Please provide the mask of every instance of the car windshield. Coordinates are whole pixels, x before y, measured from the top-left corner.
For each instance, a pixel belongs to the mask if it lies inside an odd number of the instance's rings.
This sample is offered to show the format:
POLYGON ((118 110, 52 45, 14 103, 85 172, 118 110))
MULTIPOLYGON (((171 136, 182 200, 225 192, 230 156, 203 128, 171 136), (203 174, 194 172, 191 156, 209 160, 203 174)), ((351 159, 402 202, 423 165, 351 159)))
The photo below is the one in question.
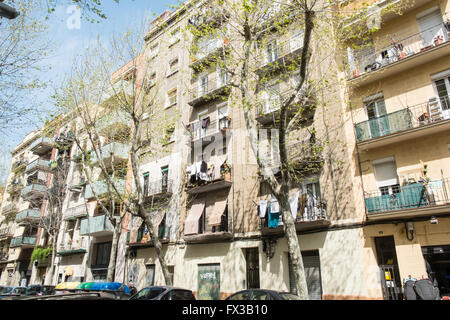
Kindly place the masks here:
POLYGON ((132 299, 153 299, 160 295, 164 290, 164 288, 155 287, 151 287, 149 288, 145 288, 139 291, 132 299))
POLYGON ((279 293, 280 297, 284 300, 302 300, 299 296, 289 293, 279 293))
POLYGON ((42 290, 43 294, 47 295, 48 294, 52 294, 53 290, 53 288, 51 287, 43 287, 42 290))
POLYGON ((28 294, 33 293, 37 291, 37 287, 27 287, 26 289, 26 293, 28 294))
POLYGON ((5 287, 1 289, 0 293, 3 294, 9 293, 12 289, 13 291, 13 288, 11 287, 5 287))

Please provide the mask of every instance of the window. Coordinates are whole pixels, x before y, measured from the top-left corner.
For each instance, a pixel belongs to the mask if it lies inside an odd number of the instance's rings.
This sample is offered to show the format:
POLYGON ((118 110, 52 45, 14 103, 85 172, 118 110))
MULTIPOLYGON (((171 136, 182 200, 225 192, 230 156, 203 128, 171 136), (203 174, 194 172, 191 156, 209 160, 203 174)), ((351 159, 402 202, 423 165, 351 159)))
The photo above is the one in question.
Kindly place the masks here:
POLYGON ((155 265, 153 264, 149 264, 151 265, 146 265, 146 286, 153 286, 154 284, 155 269, 155 265))
POLYGON ((252 300, 271 300, 271 297, 269 293, 268 292, 260 291, 253 291, 252 300))
POLYGON ((150 58, 153 58, 157 56, 159 51, 159 45, 157 44, 155 44, 150 47, 150 58))
POLYGON ((168 166, 165 166, 161 168, 162 182, 162 191, 166 191, 168 186, 168 170, 169 170, 168 166))
POLYGON ((170 107, 177 104, 177 89, 173 89, 167 93, 167 107, 170 107))
POLYGON ((218 129, 221 129, 219 130, 230 128, 230 123, 228 115, 228 105, 226 104, 222 106, 218 106, 218 120, 219 118, 218 125, 218 129))
POLYGON ((149 172, 147 172, 143 174, 144 186, 143 185, 144 191, 144 195, 148 195, 149 187, 149 172))
POLYGON ((100 266, 107 267, 109 263, 110 254, 112 242, 105 242, 103 243, 98 243, 94 244, 94 248, 95 252, 94 260, 92 264, 92 266, 100 266))
POLYGON ((434 10, 432 8, 430 9, 434 11, 427 10, 418 15, 417 16, 419 27, 420 33, 424 47, 434 45, 434 41, 437 37, 443 40, 447 40, 447 33, 445 29, 444 30, 442 15, 439 9, 434 10))
POLYGON ((265 61, 266 63, 270 63, 274 61, 278 58, 278 55, 277 40, 275 39, 269 42, 267 46, 266 53, 265 61))
POLYGON ((399 192, 399 188, 397 172, 395 161, 396 160, 392 157, 384 158, 373 161, 374 171, 377 185, 382 195, 390 194, 399 192))
POLYGON ((171 33, 171 37, 169 46, 171 46, 180 41, 181 37, 181 34, 179 26, 178 28, 174 29, 171 33))
POLYGON ((378 94, 370 98, 365 99, 365 106, 369 122, 368 126, 370 131, 370 137, 373 138, 383 136, 388 134, 391 132, 390 127, 389 120, 387 116, 386 107, 384 99, 382 94, 378 94))
POLYGON ((172 75, 178 71, 178 58, 176 58, 169 61, 169 68, 167 76, 168 77, 172 75))
POLYGON ((280 85, 278 83, 267 86, 262 92, 262 98, 264 101, 264 113, 270 113, 279 109, 280 107, 281 102, 280 85))
POLYGON ((304 34, 303 36, 303 31, 299 30, 295 30, 290 40, 290 51, 292 52, 303 47, 303 40, 304 34))
POLYGON ((449 96, 450 90, 450 77, 448 77, 441 79, 437 80, 434 82, 435 86, 435 89, 439 98, 442 111, 448 113, 450 109, 450 100, 449 96))
POLYGON ((221 68, 218 68, 216 72, 217 74, 217 88, 221 88, 223 86, 227 85, 228 81, 227 74, 226 70, 221 68))
POLYGON ((229 297, 227 300, 250 300, 250 291, 242 291, 244 292, 237 293, 229 297))
POLYGON ((171 279, 172 284, 174 284, 174 266, 172 265, 168 266, 167 266, 170 279, 171 279))
POLYGON ((203 74, 205 75, 200 75, 198 79, 198 97, 200 97, 204 95, 208 92, 208 74, 203 74))

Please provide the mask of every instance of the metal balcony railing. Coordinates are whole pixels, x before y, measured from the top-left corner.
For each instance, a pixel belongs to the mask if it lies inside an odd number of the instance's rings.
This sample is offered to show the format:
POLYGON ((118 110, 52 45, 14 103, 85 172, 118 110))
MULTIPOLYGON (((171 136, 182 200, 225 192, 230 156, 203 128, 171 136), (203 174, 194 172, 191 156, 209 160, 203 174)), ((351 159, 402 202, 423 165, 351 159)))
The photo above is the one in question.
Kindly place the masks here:
POLYGON ((202 97, 206 99, 208 98, 211 99, 215 98, 214 94, 219 92, 220 90, 225 88, 229 83, 228 78, 226 74, 220 75, 216 73, 212 75, 210 73, 207 78, 198 77, 194 79, 190 91, 191 91, 189 103, 191 104, 202 97))
POLYGON ((12 212, 17 210, 17 204, 15 203, 9 203, 9 204, 4 206, 2 212, 5 213, 12 212))
POLYGON ((39 219, 41 216, 41 211, 37 209, 27 209, 19 212, 16 216, 15 221, 18 222, 25 221, 23 220, 30 219, 39 219))
POLYGON ((26 197, 32 194, 43 194, 46 192, 47 188, 45 185, 38 183, 31 183, 22 189, 21 194, 22 197, 26 197))
POLYGON ((438 99, 440 104, 441 112, 439 116, 434 117, 430 116, 430 103, 428 102, 409 107, 372 119, 356 124, 355 129, 357 141, 360 142, 402 131, 423 126, 443 120, 450 119, 450 96, 445 96, 438 99))
POLYGON ((13 230, 12 227, 4 227, 0 228, 0 237, 4 237, 11 236, 13 234, 13 230))
POLYGON ((88 248, 86 246, 87 242, 83 239, 77 239, 79 240, 71 241, 66 242, 68 243, 60 244, 58 247, 58 254, 63 255, 73 252, 79 252, 84 251, 88 248))
POLYGON ((21 159, 18 160, 13 163, 13 164, 11 169, 13 173, 14 172, 21 170, 19 169, 25 168, 28 163, 28 161, 21 159))
POLYGON ((43 137, 38 139, 34 142, 29 147, 32 152, 40 155, 48 152, 53 148, 54 142, 51 138, 47 137, 43 137))
POLYGON ((295 33, 286 40, 282 42, 277 40, 267 41, 260 49, 256 57, 259 62, 259 67, 263 67, 289 55, 299 53, 301 53, 301 49, 303 48, 303 33, 295 33))
POLYGON ((358 50, 356 50, 350 54, 348 61, 350 66, 348 76, 350 80, 366 73, 368 73, 399 61, 407 59, 413 56, 448 42, 449 38, 445 26, 441 23, 419 33, 413 34, 401 39, 396 39, 394 35, 391 35, 390 44, 379 49, 375 49, 372 44, 358 50), (436 35, 433 39, 429 39, 429 35, 430 31, 436 35), (440 28, 443 32, 437 32, 440 28))
POLYGON ((63 214, 65 220, 69 220, 74 219, 81 217, 87 216, 88 214, 85 204, 81 205, 69 208, 66 211, 65 209, 64 216, 63 214))
POLYGON ((10 247, 17 247, 25 245, 29 245, 34 246, 36 243, 37 236, 20 236, 19 237, 15 237, 11 239, 10 247))
POLYGON ((211 121, 206 125, 206 122, 202 121, 197 121, 190 124, 190 132, 192 137, 192 141, 204 138, 215 134, 221 132, 221 130, 231 129, 231 120, 227 117, 222 117, 219 121, 215 120, 211 121))
POLYGON ((94 235, 98 233, 111 232, 115 229, 114 228, 108 217, 105 215, 98 215, 100 216, 89 217, 81 220, 80 231, 80 235, 85 235, 92 234, 94 235))
POLYGON ((146 197, 150 197, 155 195, 164 194, 168 194, 173 192, 173 181, 170 179, 159 179, 161 180, 151 181, 147 184, 149 185, 144 185, 144 193, 146 197))
MULTIPOLYGON (((101 155, 104 161, 105 160, 110 158, 113 156, 117 159, 127 159, 128 157, 128 153, 130 149, 130 145, 122 143, 116 142, 112 142, 108 144, 101 147, 101 153, 99 150, 99 155, 102 154, 101 155)), ((96 163, 98 161, 97 156, 97 155, 93 149, 91 152, 92 157, 91 159, 92 163, 96 163)))
MULTIPOLYGON (((97 196, 102 196, 108 193, 108 186, 106 181, 96 181, 92 183, 92 189, 90 184, 86 184, 85 194, 85 198, 87 199, 95 198, 94 191, 97 196)), ((117 189, 120 193, 124 193, 125 189, 125 179, 123 178, 112 178, 113 182, 117 189)), ((110 190, 110 191, 112 195, 115 195, 115 192, 111 185, 110 190)))
POLYGON ((25 172, 29 172, 35 170, 50 170, 49 162, 50 161, 41 159, 37 159, 33 161, 26 166, 25 172))
POLYGON ((394 186, 390 188, 380 188, 383 190, 369 191, 365 191, 365 201, 368 214, 373 214, 399 210, 419 208, 450 204, 450 178, 446 178, 441 180, 433 180, 427 183, 423 182, 411 183, 404 186, 394 186))

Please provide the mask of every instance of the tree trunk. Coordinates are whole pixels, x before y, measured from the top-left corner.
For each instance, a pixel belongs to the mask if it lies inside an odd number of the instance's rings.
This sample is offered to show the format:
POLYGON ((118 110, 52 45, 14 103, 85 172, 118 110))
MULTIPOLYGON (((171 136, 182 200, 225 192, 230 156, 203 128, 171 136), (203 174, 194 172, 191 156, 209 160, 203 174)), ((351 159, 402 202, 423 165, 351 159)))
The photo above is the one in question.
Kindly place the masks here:
POLYGON ((120 235, 121 227, 121 222, 119 218, 115 217, 114 216, 115 221, 114 226, 113 236, 111 248, 110 258, 108 266, 107 277, 106 281, 109 282, 113 282, 114 280, 115 270, 116 266, 117 254, 118 244, 120 235))
POLYGON ((294 219, 291 213, 289 199, 288 194, 282 194, 276 197, 280 205, 281 214, 285 233, 285 237, 287 241, 288 251, 292 265, 294 277, 295 277, 296 291, 297 292, 293 292, 298 295, 301 299, 308 300, 309 298, 307 284, 305 276, 304 267, 298 237, 296 232, 295 223, 294 219))
POLYGON ((171 286, 173 285, 165 259, 162 247, 162 245, 158 237, 158 234, 154 232, 153 224, 150 213, 144 213, 145 217, 144 221, 149 231, 150 236, 154 246, 158 259, 160 263, 164 278, 167 286, 171 286))
POLYGON ((55 264, 56 254, 56 241, 57 240, 53 239, 52 244, 52 253, 51 260, 50 269, 51 270, 47 271, 44 283, 46 285, 52 285, 54 273, 53 274, 55 264))

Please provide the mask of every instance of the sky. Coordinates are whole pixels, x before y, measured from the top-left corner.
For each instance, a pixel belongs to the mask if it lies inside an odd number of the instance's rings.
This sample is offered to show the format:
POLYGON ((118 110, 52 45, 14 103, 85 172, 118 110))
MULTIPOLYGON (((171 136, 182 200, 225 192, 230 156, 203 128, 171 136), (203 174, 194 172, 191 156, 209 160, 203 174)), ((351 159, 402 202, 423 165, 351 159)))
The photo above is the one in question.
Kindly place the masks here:
MULTIPOLYGON (((106 40, 114 33, 119 33, 128 29, 135 21, 139 21, 144 15, 149 14, 156 16, 179 2, 175 0, 121 0, 117 3, 111 0, 103 0, 102 8, 108 19, 102 20, 98 23, 91 23, 82 18, 78 25, 75 13, 69 5, 58 6, 48 22, 49 28, 48 35, 55 44, 52 54, 46 59, 45 64, 51 66, 51 70, 43 71, 39 76, 48 82, 49 86, 30 99, 40 101, 44 109, 51 108, 51 97, 54 92, 54 88, 70 70, 73 58, 87 47, 98 37, 106 40)), ((38 128, 42 124, 41 119, 28 119, 23 128, 12 130, 7 137, 0 137, 0 185, 6 182, 6 178, 9 168, 11 153, 15 146, 21 142, 27 133, 38 128)), ((42 110, 43 115, 48 110, 42 110)))

